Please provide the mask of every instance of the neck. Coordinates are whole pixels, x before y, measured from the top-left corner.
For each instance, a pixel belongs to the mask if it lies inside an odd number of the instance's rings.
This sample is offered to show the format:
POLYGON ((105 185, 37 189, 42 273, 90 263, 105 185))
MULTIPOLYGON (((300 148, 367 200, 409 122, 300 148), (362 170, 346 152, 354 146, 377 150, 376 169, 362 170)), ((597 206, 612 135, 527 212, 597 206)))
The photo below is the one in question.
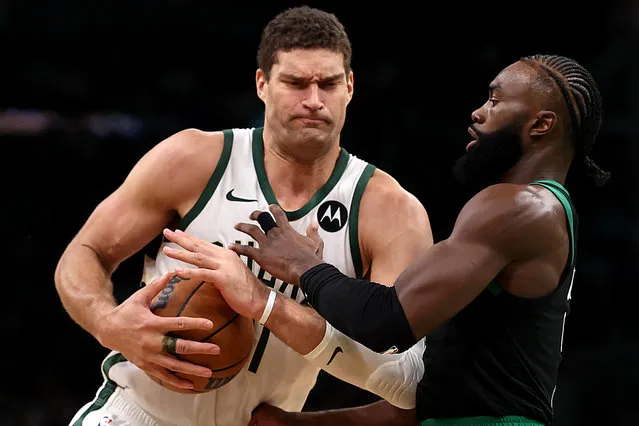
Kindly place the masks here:
POLYGON ((525 156, 512 168, 505 174, 501 180, 503 182, 519 184, 526 184, 533 181, 544 180, 555 180, 564 186, 571 159, 569 153, 563 153, 555 149, 548 148, 544 150, 540 150, 533 152, 529 155, 525 156))
POLYGON ((317 190, 327 182, 333 171, 340 154, 339 139, 328 146, 312 146, 301 144, 296 146, 280 139, 265 126, 263 134, 264 148, 264 166, 269 183, 278 202, 284 210, 293 211, 300 208, 310 200, 317 190))

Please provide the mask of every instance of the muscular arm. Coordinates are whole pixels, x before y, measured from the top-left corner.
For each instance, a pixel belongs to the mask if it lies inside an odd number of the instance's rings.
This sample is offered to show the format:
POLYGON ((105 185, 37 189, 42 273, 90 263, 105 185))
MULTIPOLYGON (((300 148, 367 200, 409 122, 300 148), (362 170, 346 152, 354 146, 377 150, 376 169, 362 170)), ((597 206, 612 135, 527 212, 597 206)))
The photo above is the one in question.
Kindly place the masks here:
MULTIPOLYGON (((278 417, 283 421, 279 424, 287 425, 300 424, 311 426, 357 425, 376 426, 417 426, 415 411, 400 409, 383 400, 368 405, 359 407, 312 412, 287 413, 270 406, 260 406, 253 415, 250 425, 263 423, 262 418, 268 419, 273 416, 278 417)), ((266 420, 264 424, 271 424, 266 420)))
MULTIPOLYGON (((395 283, 396 296, 375 298, 383 304, 372 303, 355 307, 341 302, 348 299, 350 294, 356 291, 361 292, 362 285, 367 286, 368 293, 385 291, 382 286, 345 277, 337 277, 327 264, 316 266, 302 276, 301 283, 314 307, 332 324, 336 326, 369 328, 368 319, 376 316, 379 311, 388 311, 388 300, 398 300, 402 309, 394 312, 395 318, 386 320, 400 323, 402 316, 406 319, 415 338, 421 338, 453 316, 469 303, 510 263, 535 259, 555 249, 558 242, 555 212, 523 186, 501 184, 488 188, 469 201, 460 214, 449 238, 422 252, 397 279, 395 283), (343 309, 359 309, 364 320, 356 322, 343 309)), ((390 339, 397 330, 377 328, 379 340, 390 339)))
MULTIPOLYGON (((207 182, 206 178, 186 178, 183 170, 195 170, 192 160, 199 157, 197 151, 202 148, 201 131, 187 130, 176 134, 154 147, 136 165, 119 188, 98 205, 85 224, 69 244, 60 259, 55 272, 55 284, 62 302, 72 319, 104 344, 104 329, 108 323, 105 319, 116 306, 110 277, 120 262, 131 256, 158 235, 192 194, 198 194, 207 182), (200 188, 194 187, 194 181, 202 183, 200 188)), ((218 144, 221 153, 222 143, 210 144, 213 151, 218 144)))

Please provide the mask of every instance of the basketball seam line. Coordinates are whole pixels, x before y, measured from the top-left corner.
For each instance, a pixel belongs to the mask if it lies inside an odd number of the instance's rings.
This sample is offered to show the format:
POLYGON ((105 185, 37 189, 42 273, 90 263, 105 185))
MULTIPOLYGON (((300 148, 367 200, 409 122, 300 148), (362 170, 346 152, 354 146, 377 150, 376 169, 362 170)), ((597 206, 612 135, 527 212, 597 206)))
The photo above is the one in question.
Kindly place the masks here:
POLYGON ((213 337, 220 332, 230 324, 236 319, 240 316, 236 312, 236 315, 229 320, 222 326, 211 334, 200 340, 200 342, 203 342, 213 337))
POLYGON ((202 286, 205 282, 205 281, 200 282, 197 286, 186 299, 183 304, 180 308, 176 316, 177 317, 179 317, 187 305, 190 300, 195 294, 202 286))

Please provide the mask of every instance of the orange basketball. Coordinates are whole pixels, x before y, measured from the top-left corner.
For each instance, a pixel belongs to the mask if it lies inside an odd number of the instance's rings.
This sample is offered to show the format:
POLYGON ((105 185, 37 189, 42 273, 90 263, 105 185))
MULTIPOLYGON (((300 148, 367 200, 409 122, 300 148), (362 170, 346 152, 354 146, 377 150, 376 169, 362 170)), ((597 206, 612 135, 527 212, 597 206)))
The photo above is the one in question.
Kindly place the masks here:
POLYGON ((181 393, 203 393, 219 388, 230 381, 246 364, 252 349, 254 338, 254 325, 253 320, 240 315, 231 309, 215 286, 211 283, 189 279, 173 274, 165 288, 152 300, 151 309, 154 314, 165 317, 197 317, 210 319, 214 325, 214 330, 189 330, 172 332, 171 335, 178 338, 213 343, 220 347, 220 354, 216 355, 197 354, 185 355, 173 355, 180 359, 212 369, 212 376, 207 378, 176 372, 172 373, 193 383, 193 389, 181 389, 165 383, 155 377, 149 376, 155 381, 167 388, 181 393))

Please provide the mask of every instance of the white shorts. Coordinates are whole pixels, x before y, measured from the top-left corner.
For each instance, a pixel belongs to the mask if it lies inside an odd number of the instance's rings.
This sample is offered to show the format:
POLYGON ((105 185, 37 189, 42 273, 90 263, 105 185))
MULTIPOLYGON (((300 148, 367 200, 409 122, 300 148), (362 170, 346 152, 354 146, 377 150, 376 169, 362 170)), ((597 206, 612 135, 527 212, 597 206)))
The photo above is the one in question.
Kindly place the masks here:
POLYGON ((80 409, 72 419, 69 426, 165 426, 155 420, 146 412, 133 401, 128 398, 122 388, 116 386, 111 382, 106 382, 99 390, 94 400, 88 403, 80 409), (114 390, 105 401, 101 400, 100 393, 105 391, 107 386, 113 386, 114 390), (93 410, 90 407, 95 404, 95 406, 102 405, 101 407, 93 410))

